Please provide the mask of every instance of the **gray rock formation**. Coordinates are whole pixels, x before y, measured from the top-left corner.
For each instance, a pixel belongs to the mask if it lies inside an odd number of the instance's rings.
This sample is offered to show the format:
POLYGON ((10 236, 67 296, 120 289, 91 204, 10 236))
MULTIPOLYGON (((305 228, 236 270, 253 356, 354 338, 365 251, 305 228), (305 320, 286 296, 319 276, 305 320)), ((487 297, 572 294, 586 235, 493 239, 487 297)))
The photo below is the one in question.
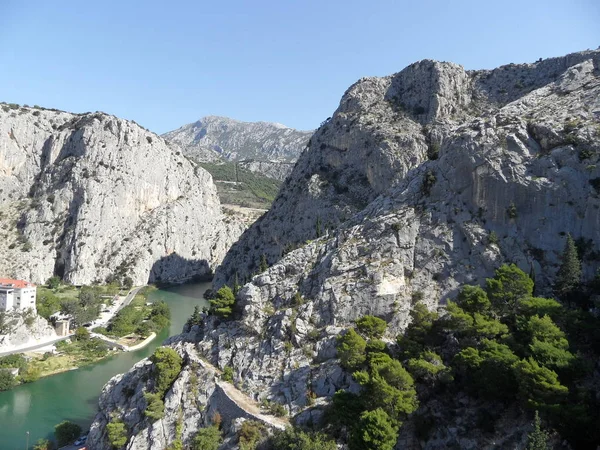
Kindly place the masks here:
POLYGON ((176 130, 163 134, 164 138, 180 146, 187 155, 202 162, 217 161, 221 159, 236 161, 250 159, 261 161, 282 162, 295 162, 305 146, 313 132, 295 130, 280 124, 264 122, 243 122, 223 117, 207 116, 194 123, 188 124, 176 130))
POLYGON ((55 111, 0 104, 0 210, 5 248, 0 257, 0 273, 41 283, 56 273, 72 284, 84 284, 129 276, 136 285, 156 281, 178 281, 209 274, 241 231, 242 225, 222 215, 216 190, 208 173, 184 157, 178 149, 173 149, 161 138, 134 123, 101 113, 76 115, 55 111))
MULTIPOLYGON (((599 266, 600 218, 600 51, 588 51, 531 64, 511 65, 488 71, 465 71, 458 65, 423 60, 390 77, 362 79, 347 91, 333 117, 317 131, 280 192, 271 210, 255 223, 230 250, 215 279, 215 288, 232 281, 234 276, 251 278, 238 294, 239 320, 222 322, 208 316, 201 327, 179 336, 178 340, 190 342, 202 357, 220 368, 232 366, 235 381, 249 397, 281 402, 299 424, 317 423, 335 390, 358 388, 336 361, 335 337, 361 315, 374 314, 388 321, 388 342, 408 324, 412 298, 420 297, 432 310, 444 304, 462 283, 479 283, 507 260, 536 273, 536 285, 542 294, 552 283, 566 232, 585 240, 588 249, 582 261, 587 279, 599 266), (256 276, 261 255, 265 255, 272 267, 256 276)), ((525 437, 524 419, 519 411, 503 410, 495 436, 480 434, 475 423, 477 405, 466 399, 454 399, 465 414, 446 418, 447 427, 436 429, 427 441, 419 440, 410 420, 404 425, 397 448, 491 448, 496 444, 522 449, 525 437)), ((130 427, 133 443, 139 437, 134 420, 130 427)), ((424 406, 439 414, 435 400, 424 406)), ((107 413, 104 407, 95 422, 101 424, 107 413)), ((183 404, 184 411, 194 407, 190 402, 183 404)), ((126 407, 116 414, 127 418, 126 407)), ((145 438, 147 448, 158 448, 145 438)), ((136 369, 125 376, 138 376, 136 369)))
POLYGON ((43 318, 30 311, 12 311, 0 315, 0 352, 10 350, 16 346, 34 345, 38 340, 57 337, 55 329, 43 318))

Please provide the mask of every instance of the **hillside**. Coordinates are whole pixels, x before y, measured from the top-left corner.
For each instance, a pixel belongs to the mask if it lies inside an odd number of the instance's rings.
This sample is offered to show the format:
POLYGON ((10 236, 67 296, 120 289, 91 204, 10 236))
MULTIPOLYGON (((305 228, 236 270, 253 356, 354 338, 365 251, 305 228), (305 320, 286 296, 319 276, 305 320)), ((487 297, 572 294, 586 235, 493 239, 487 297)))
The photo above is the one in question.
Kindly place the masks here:
POLYGON ((73 114, 36 107, 0 104, 0 219, 5 248, 0 257, 0 274, 42 283, 55 274, 72 284, 86 284, 130 277, 136 285, 160 281, 177 281, 209 275, 243 227, 222 214, 216 190, 210 175, 156 135, 133 123, 102 113, 73 114))
POLYGON ((270 177, 283 181, 292 169, 294 163, 306 146, 309 139, 313 132, 295 130, 276 123, 260 122, 243 122, 224 117, 208 116, 195 122, 164 134, 165 139, 180 146, 185 154, 190 157, 202 162, 239 161, 245 161, 248 170, 260 172, 270 177))
POLYGON ((219 163, 197 163, 211 174, 216 185, 221 203, 225 205, 236 205, 249 208, 268 209, 276 196, 281 185, 280 181, 266 176, 259 172, 250 171, 240 164, 235 162, 223 162, 219 163))
POLYGON ((163 396, 165 414, 154 418, 144 417, 144 392, 155 389, 158 367, 149 360, 110 382, 103 393, 88 443, 97 448, 110 448, 106 424, 121 420, 127 432, 127 449, 163 448, 169 445, 188 445, 211 425, 215 411, 224 416, 222 449, 236 448, 248 417, 226 406, 205 369, 193 361, 203 359, 228 372, 233 383, 251 399, 264 402, 273 411, 284 411, 303 432, 324 431, 344 449, 525 448, 535 409, 539 411, 545 428, 554 430, 550 441, 554 448, 594 448, 600 439, 595 425, 599 419, 597 362, 600 351, 599 320, 588 311, 600 292, 594 276, 600 265, 600 167, 600 51, 588 51, 526 64, 513 64, 492 70, 467 71, 457 64, 423 60, 389 77, 361 79, 346 91, 336 112, 314 134, 268 212, 241 236, 217 271, 214 287, 243 285, 233 300, 226 288, 217 294, 210 314, 192 318, 188 327, 167 345, 183 358, 163 396))

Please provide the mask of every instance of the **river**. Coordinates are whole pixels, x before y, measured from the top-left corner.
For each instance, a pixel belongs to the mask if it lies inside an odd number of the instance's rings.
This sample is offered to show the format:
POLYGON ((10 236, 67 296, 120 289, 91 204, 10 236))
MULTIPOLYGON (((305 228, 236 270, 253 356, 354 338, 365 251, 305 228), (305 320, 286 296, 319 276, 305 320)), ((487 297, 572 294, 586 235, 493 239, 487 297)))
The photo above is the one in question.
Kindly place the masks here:
POLYGON ((29 441, 30 448, 40 438, 52 438, 54 426, 64 420, 70 420, 81 425, 84 430, 88 428, 98 409, 98 398, 103 386, 114 375, 128 371, 135 363, 148 356, 168 337, 180 333, 186 321, 192 313, 195 305, 204 306, 208 304, 203 298, 204 293, 210 286, 209 282, 176 286, 154 291, 148 296, 150 301, 163 300, 168 303, 171 313, 171 323, 169 329, 164 330, 146 347, 135 352, 121 353, 89 366, 79 369, 43 378, 33 383, 21 385, 9 391, 0 392, 0 450, 23 450, 26 446, 27 432, 30 432, 29 441))

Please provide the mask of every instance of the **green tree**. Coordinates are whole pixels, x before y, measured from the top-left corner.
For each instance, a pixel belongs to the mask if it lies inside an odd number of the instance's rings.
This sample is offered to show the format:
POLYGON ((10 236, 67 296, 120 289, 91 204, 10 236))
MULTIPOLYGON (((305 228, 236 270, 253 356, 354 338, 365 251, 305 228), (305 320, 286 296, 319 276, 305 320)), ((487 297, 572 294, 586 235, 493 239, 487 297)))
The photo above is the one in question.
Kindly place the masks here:
POLYGON ((393 421, 383 409, 379 408, 371 411, 366 411, 361 414, 359 424, 354 433, 350 443, 352 449, 371 450, 391 450, 394 446, 397 440, 397 428, 393 421))
POLYGON ((369 338, 376 338, 378 339, 382 337, 387 327, 387 323, 382 319, 371 315, 367 315, 355 321, 358 331, 364 335, 369 338))
POLYGON ((486 280, 486 290, 489 298, 496 311, 502 316, 515 312, 520 299, 533 296, 533 290, 534 284, 527 274, 520 269, 514 264, 500 266, 496 271, 494 278, 490 278, 486 280))
POLYGON ((78 438, 82 432, 82 428, 78 425, 72 422, 68 421, 64 421, 59 424, 55 426, 54 431, 58 446, 61 447, 66 445, 72 442, 78 438))
POLYGON ((231 383, 233 383, 233 368, 230 366, 226 366, 223 370, 221 376, 222 380, 231 383))
POLYGON ((80 328, 77 328, 74 335, 74 339, 78 341, 84 341, 89 340, 91 336, 89 331, 87 328, 83 327, 78 327, 80 328))
POLYGON ((310 433, 294 428, 287 428, 285 431, 277 432, 272 439, 273 450, 336 450, 337 446, 334 440, 333 440, 323 433, 310 433))
POLYGON ((192 446, 193 450, 217 450, 223 440, 220 432, 218 426, 213 425, 208 427, 200 429, 194 438, 192 446))
POLYGON ((155 421, 164 418, 164 403, 162 399, 160 394, 156 393, 145 393, 144 395, 147 405, 146 409, 144 411, 145 416, 155 421))
POLYGON ((156 376, 156 391, 162 398, 168 390, 181 371, 182 363, 183 362, 181 356, 176 351, 169 347, 158 347, 150 359, 154 364, 156 376))
POLYGON ((16 385, 16 380, 14 376, 8 370, 0 369, 0 391, 3 391, 11 389, 16 385))
POLYGON ((568 393, 568 388, 560 384, 556 372, 539 365, 532 357, 518 362, 514 366, 521 399, 530 407, 540 409, 557 407, 566 397, 568 393))
POLYGON ((108 436, 109 441, 113 448, 117 450, 123 447, 127 442, 127 430, 123 421, 117 419, 113 419, 107 424, 106 428, 108 436))
POLYGON ((532 423, 533 429, 528 435, 528 438, 526 450, 548 450, 548 433, 541 428, 541 422, 538 411, 536 409, 533 425, 532 423))
POLYGON ((559 302, 553 299, 549 299, 538 297, 526 297, 519 300, 518 307, 518 313, 527 317, 535 315, 542 316, 547 315, 555 320, 560 317, 563 313, 564 308, 562 306, 559 302))
POLYGON ((371 354, 368 371, 355 372, 354 376, 358 383, 364 387, 364 401, 369 409, 383 408, 398 426, 404 417, 418 408, 418 401, 413 378, 402 366, 399 361, 392 359, 388 354, 371 354))
POLYGON ((47 280, 46 284, 49 288, 53 290, 57 289, 60 285, 61 281, 60 277, 56 276, 52 276, 47 280))
POLYGON ((202 316, 200 310, 200 308, 197 304, 194 308, 194 311, 191 317, 188 319, 187 324, 190 328, 196 325, 201 325, 202 321, 202 316))
POLYGON ((348 370, 356 370, 365 362, 366 356, 365 352, 366 348, 366 341, 357 333, 353 329, 349 329, 344 335, 338 336, 336 349, 342 366, 343 367, 348 370))
POLYGON ((565 247, 561 258, 562 262, 557 274, 554 289, 559 298, 564 299, 568 299, 570 295, 574 292, 579 285, 581 278, 581 265, 575 244, 575 243, 570 234, 567 234, 565 247))
POLYGON ((434 338, 434 324, 438 319, 439 315, 435 312, 430 312, 423 303, 418 302, 414 305, 410 314, 412 320, 406 329, 404 335, 400 335, 397 340, 399 346, 405 358, 417 358, 427 346, 433 344, 434 338))
POLYGON ((266 255, 264 254, 262 254, 260 259, 259 266, 259 273, 266 272, 264 271, 268 270, 269 266, 267 262, 266 255))
POLYGON ((456 303, 465 311, 471 313, 479 313, 488 314, 491 310, 491 303, 486 292, 481 287, 477 286, 466 285, 460 290, 456 303))
POLYGON ((231 289, 227 286, 223 286, 216 292, 215 298, 210 300, 210 312, 215 315, 224 318, 228 318, 231 316, 235 302, 235 297, 231 289))

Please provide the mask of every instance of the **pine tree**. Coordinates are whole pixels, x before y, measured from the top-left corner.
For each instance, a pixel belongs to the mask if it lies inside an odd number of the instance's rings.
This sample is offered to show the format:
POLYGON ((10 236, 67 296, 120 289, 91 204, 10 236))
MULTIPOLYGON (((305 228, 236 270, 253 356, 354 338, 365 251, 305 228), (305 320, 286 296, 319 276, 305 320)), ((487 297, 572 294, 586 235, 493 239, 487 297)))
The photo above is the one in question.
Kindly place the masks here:
POLYGON ((265 272, 269 267, 267 262, 266 257, 263 253, 261 256, 261 257, 259 265, 259 273, 265 272))
POLYGON ((528 441, 527 445, 526 450, 548 450, 548 433, 541 429, 541 423, 538 412, 536 410, 533 425, 533 430, 529 433, 528 437, 528 441))
POLYGON ((317 216, 316 223, 316 237, 319 238, 321 237, 322 233, 322 231, 321 220, 319 216, 317 216))
POLYGON ((581 263, 579 259, 575 243, 570 234, 567 234, 567 238, 565 246, 561 259, 562 259, 562 263, 557 274, 554 289, 558 296, 562 299, 568 298, 570 294, 572 294, 579 285, 581 277, 581 263))

